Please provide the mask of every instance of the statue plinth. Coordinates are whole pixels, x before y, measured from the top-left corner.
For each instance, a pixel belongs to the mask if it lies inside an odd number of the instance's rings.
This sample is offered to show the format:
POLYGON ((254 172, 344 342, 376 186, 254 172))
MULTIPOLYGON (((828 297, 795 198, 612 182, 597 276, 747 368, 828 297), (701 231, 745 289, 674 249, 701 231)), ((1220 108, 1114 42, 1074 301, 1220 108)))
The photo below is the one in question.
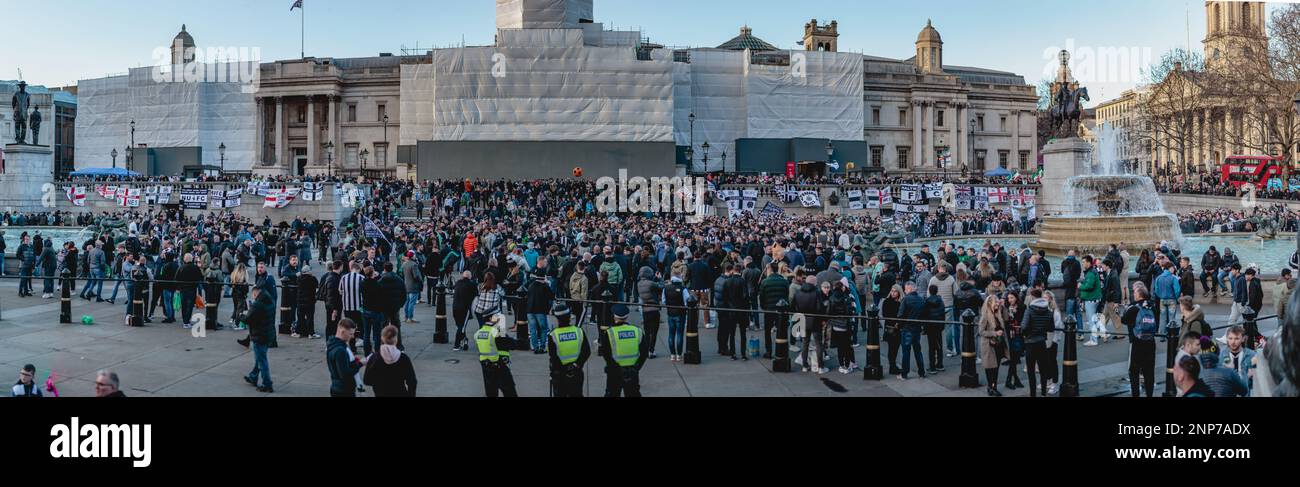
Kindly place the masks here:
POLYGON ((1071 211, 1072 205, 1064 196, 1065 183, 1070 177, 1090 173, 1089 167, 1092 149, 1091 145, 1080 138, 1072 137, 1049 141, 1041 152, 1043 157, 1043 175, 1040 192, 1036 203, 1038 215, 1057 214, 1071 211))
POLYGON ((53 160, 53 150, 48 146, 25 144, 6 144, 4 148, 4 165, 3 172, 0 176, 0 209, 12 208, 16 211, 44 211, 42 204, 42 187, 47 183, 52 182, 53 160))

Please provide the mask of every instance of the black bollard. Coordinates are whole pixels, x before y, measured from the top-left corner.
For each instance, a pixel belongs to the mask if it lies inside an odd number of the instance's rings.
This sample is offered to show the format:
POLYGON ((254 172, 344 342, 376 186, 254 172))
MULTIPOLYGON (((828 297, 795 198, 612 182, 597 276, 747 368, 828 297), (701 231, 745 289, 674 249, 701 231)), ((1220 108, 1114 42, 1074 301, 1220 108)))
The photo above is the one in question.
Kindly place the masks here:
POLYGON ((434 343, 443 344, 449 343, 447 327, 446 302, 446 289, 442 282, 439 280, 435 290, 435 297, 436 305, 435 332, 433 340, 434 343))
POLYGON ((867 317, 867 324, 866 367, 864 367, 864 380, 881 380, 883 377, 883 371, 881 366, 879 309, 876 304, 872 303, 867 306, 868 319, 867 317))
POLYGON ((71 284, 70 273, 69 269, 65 268, 61 275, 62 286, 61 297, 60 323, 67 324, 72 323, 70 290, 71 284))
MULTIPOLYGON (((701 363, 701 355, 699 347, 699 317, 698 302, 693 295, 688 302, 689 310, 685 338, 685 345, 686 349, 683 358, 683 362, 687 364, 697 365, 701 363)), ((778 342, 778 351, 780 346, 778 342)))
POLYGON ((1175 363, 1175 359, 1178 353, 1179 339, 1178 335, 1179 327, 1173 326, 1168 326, 1166 337, 1167 347, 1165 389, 1162 397, 1177 397, 1177 390, 1173 375, 1175 363))
POLYGON ((775 355, 772 364, 772 370, 775 372, 791 372, 791 366, 789 355, 789 315, 788 313, 789 303, 784 299, 777 303, 778 315, 778 322, 775 328, 777 334, 775 341, 775 355))
POLYGON ((979 376, 976 369, 976 345, 975 336, 977 332, 975 321, 976 315, 973 310, 967 309, 961 314, 962 328, 961 374, 959 378, 959 386, 963 388, 976 388, 981 386, 979 376))
POLYGON ((1077 323, 1073 315, 1067 315, 1063 321, 1065 329, 1062 369, 1062 381, 1059 392, 1059 397, 1077 397, 1079 393, 1077 352, 1076 336, 1078 332, 1077 323))
POLYGON ((132 298, 132 312, 130 315, 129 325, 135 327, 143 326, 143 322, 145 310, 144 293, 144 289, 147 284, 147 273, 136 273, 132 298))
POLYGON ((217 324, 218 310, 219 300, 222 293, 222 283, 217 280, 209 280, 205 290, 205 295, 214 298, 205 299, 205 330, 216 330, 217 324))

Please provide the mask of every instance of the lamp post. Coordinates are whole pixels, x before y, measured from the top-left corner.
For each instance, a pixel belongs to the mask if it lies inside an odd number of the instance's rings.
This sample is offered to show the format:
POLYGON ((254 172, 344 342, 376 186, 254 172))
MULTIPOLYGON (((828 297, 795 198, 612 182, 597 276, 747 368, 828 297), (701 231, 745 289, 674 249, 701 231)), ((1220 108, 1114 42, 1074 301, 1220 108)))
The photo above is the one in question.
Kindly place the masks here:
POLYGON ((688 119, 690 127, 690 138, 689 142, 690 146, 687 150, 687 156, 689 160, 690 170, 694 173, 694 125, 696 118, 695 114, 693 112, 689 114, 688 119))
POLYGON ((325 143, 325 145, 329 175, 332 178, 334 175, 333 163, 332 161, 334 149, 335 147, 332 141, 325 143))
POLYGON ((136 123, 133 119, 130 122, 130 145, 127 152, 125 154, 128 168, 133 167, 133 150, 132 150, 135 146, 134 138, 134 134, 136 129, 136 123))
POLYGON ((977 124, 976 118, 971 118, 969 121, 969 132, 968 130, 969 148, 968 158, 962 165, 963 178, 966 178, 968 173, 968 166, 974 162, 974 134, 977 124))
POLYGON ((826 164, 827 172, 826 176, 830 176, 830 165, 833 161, 834 147, 831 141, 828 140, 828 142, 825 147, 825 149, 827 156, 826 164))
POLYGON ((116 168, 116 157, 118 156, 118 152, 115 147, 111 152, 110 155, 112 159, 112 166, 115 170, 116 168))
POLYGON ((225 178, 224 165, 226 147, 223 141, 218 147, 220 162, 220 174, 223 179, 225 178))
POLYGON ((724 149, 724 151, 721 156, 722 167, 719 172, 725 172, 725 169, 727 157, 727 153, 724 149))
POLYGON ((369 153, 368 149, 363 149, 359 156, 360 156, 361 166, 361 176, 364 177, 365 175, 364 171, 365 171, 366 160, 369 153))
POLYGON ((704 168, 705 173, 709 172, 709 154, 708 154, 710 147, 709 143, 707 141, 702 144, 701 148, 704 150, 703 158, 704 168))
POLYGON ((387 127, 389 122, 389 118, 386 112, 382 118, 383 126, 383 131, 384 147, 385 157, 383 162, 387 165, 388 159, 387 155, 388 151, 387 127))

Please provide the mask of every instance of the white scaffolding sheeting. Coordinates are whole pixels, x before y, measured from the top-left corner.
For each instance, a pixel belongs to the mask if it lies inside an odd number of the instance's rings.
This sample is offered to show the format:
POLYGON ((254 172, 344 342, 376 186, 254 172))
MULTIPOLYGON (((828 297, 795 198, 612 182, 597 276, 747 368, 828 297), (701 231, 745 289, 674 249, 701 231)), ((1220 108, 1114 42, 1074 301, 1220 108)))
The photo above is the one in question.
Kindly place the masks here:
POLYGON ((674 86, 673 94, 674 100, 674 137, 676 145, 681 146, 691 145, 691 131, 690 116, 694 107, 692 95, 692 73, 690 64, 674 62, 673 66, 674 86))
POLYGON ((767 139, 808 138, 823 138, 833 140, 861 140, 864 132, 864 102, 863 63, 860 55, 844 53, 792 51, 792 66, 751 65, 746 78, 747 124, 749 138, 767 139), (799 66, 799 57, 806 59, 806 64, 799 66))
POLYGON ((400 126, 399 145, 412 146, 423 140, 431 140, 434 132, 434 85, 433 64, 402 64, 401 69, 400 94, 400 113, 402 117, 400 126))
POLYGON ((497 46, 501 48, 525 48, 529 47, 548 48, 561 48, 582 47, 584 43, 584 31, 580 29, 499 29, 498 34, 497 46))
MULTIPOLYGON (((747 111, 745 74, 749 61, 749 51, 703 50, 691 50, 690 76, 691 96, 696 117, 694 140, 695 168, 699 170, 721 168, 721 155, 724 151, 729 155, 725 170, 734 170, 735 140, 747 137, 747 111), (702 146, 709 143, 709 167, 705 168, 703 160, 706 153, 702 146)), ((689 140, 689 123, 679 126, 685 129, 689 140)))
POLYGON ((497 29, 540 29, 577 28, 580 19, 593 20, 594 0, 497 0, 496 5, 497 29))
POLYGON ((78 169, 90 167, 109 167, 112 161, 110 154, 116 148, 121 159, 130 139, 129 126, 130 114, 129 79, 127 75, 117 76, 79 81, 77 86, 79 95, 77 116, 75 122, 75 139, 74 160, 78 169))
POLYGON ((227 170, 245 170, 252 167, 256 146, 256 108, 249 84, 233 81, 241 78, 233 72, 240 68, 235 62, 186 67, 191 73, 206 73, 195 76, 199 81, 156 80, 153 67, 131 69, 129 75, 78 81, 79 111, 76 123, 77 135, 76 168, 106 167, 111 164, 110 152, 118 148, 120 162, 125 162, 125 150, 131 139, 130 121, 135 121, 134 142, 153 148, 184 147, 201 147, 203 164, 220 165, 219 145, 226 145, 225 165, 227 170))
POLYGON ((521 48, 465 48, 434 51, 434 141, 590 141, 669 142, 673 140, 673 73, 671 51, 656 50, 649 61, 638 61, 635 50, 626 48, 580 48, 561 49, 521 48))
MULTIPOLYGON (((226 170, 252 170, 256 156, 256 105, 252 92, 246 93, 242 83, 200 83, 200 103, 198 132, 204 165, 221 165, 220 147, 223 143, 226 147, 224 165, 226 170)), ((223 69, 234 68, 231 64, 222 64, 223 69)))

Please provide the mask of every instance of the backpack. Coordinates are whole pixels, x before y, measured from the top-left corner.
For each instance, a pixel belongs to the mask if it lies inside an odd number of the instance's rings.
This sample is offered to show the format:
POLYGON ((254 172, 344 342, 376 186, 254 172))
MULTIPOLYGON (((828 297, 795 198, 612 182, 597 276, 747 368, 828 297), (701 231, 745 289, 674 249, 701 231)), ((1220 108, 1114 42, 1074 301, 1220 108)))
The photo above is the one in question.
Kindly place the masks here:
POLYGON ((1152 341, 1158 329, 1153 311, 1150 308, 1139 305, 1136 318, 1133 332, 1136 339, 1146 342, 1152 341))

